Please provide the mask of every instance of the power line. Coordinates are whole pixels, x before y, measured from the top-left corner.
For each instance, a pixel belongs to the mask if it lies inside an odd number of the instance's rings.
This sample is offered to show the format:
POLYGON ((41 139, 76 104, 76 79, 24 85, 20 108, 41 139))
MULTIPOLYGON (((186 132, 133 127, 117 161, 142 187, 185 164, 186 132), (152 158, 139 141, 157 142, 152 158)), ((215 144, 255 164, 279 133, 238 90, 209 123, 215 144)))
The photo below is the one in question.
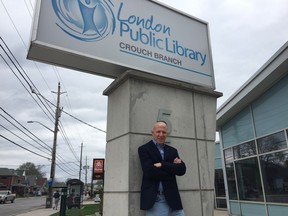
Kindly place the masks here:
MULTIPOLYGON (((44 153, 46 153, 38 147, 35 146, 30 143, 19 136, 11 131, 12 130, 7 129, 6 127, 1 124, 0 125, 0 126, 8 131, 21 140, 30 145, 44 153)), ((46 154, 48 154, 47 152, 46 154)))
MULTIPOLYGON (((104 133, 105 133, 107 132, 101 129, 86 122, 85 122, 82 120, 74 116, 63 110, 62 111, 62 112, 78 121, 86 125, 95 129, 104 133)), ((55 106, 52 102, 45 98, 43 95, 39 94, 39 96, 40 96, 49 103, 53 106, 55 106)))
MULTIPOLYGON (((9 114, 2 108, 0 107, 1 110, 7 115, 15 121, 36 138, 47 146, 48 146, 49 154, 51 154, 51 148, 45 143, 31 132, 19 122, 9 114)), ((44 153, 46 153, 42 151, 44 150, 36 146, 35 146, 22 138, 4 126, 0 124, 0 126, 20 139, 26 143, 30 145, 44 153)), ((38 144, 44 148, 47 149, 46 147, 42 145, 26 133, 10 121, 1 114, 0 114, 3 118, 15 127, 20 131, 33 140, 38 144)), ((58 166, 61 167, 61 165, 63 165, 68 169, 72 171, 75 171, 75 169, 73 169, 65 164, 67 163, 63 157, 57 154, 57 158, 62 162, 62 164, 58 166)), ((76 166, 78 165, 74 162, 74 163, 76 166)))
POLYGON ((0 134, 0 138, 1 137, 5 139, 15 145, 21 148, 34 154, 41 157, 46 159, 51 160, 51 158, 46 157, 35 152, 24 147, 9 139, 0 134))
MULTIPOLYGON (((31 132, 18 121, 12 116, 1 107, 0 106, 0 110, 1 110, 8 116, 12 119, 23 128, 35 137, 42 142, 45 146, 44 146, 35 140, 29 135, 20 128, 14 124, 4 116, 1 113, 0 115, 3 118, 15 127, 20 131, 40 145, 42 147, 50 152, 51 152, 51 148, 44 142, 42 141, 31 132)), ((35 145, 34 147, 36 148, 35 145)))
POLYGON ((86 125, 91 127, 95 129, 104 133, 105 133, 107 132, 94 126, 88 123, 87 123, 80 119, 74 116, 73 116, 70 114, 64 111, 61 111, 64 113, 75 119, 84 124, 86 124, 86 125))
POLYGON ((16 27, 16 26, 13 20, 4 4, 2 0, 1 1, 1 2, 3 6, 3 7, 5 10, 12 24, 21 40, 27 50, 27 47, 25 43, 23 38, 22 37, 20 33, 16 27))
MULTIPOLYGON (((36 95, 44 106, 45 106, 46 110, 48 110, 49 111, 47 107, 43 102, 41 99, 43 99, 42 95, 41 95, 38 90, 38 93, 34 90, 30 84, 31 82, 33 86, 33 87, 37 89, 36 87, 28 76, 15 57, 7 45, 3 40, 1 37, 2 42, 4 43, 6 48, 20 67, 28 79, 28 80, 25 78, 16 65, 12 59, 12 57, 11 59, 6 51, 5 51, 3 46, 1 44, 1 46, 3 50, 6 54, 10 60, 16 68, 22 77, 28 85, 31 90, 32 88, 32 93, 35 93, 36 95)), ((61 129, 61 133, 65 141, 69 147, 74 156, 76 156, 75 152, 72 146, 71 145, 69 140, 63 127, 61 129)), ((35 100, 31 93, 30 92, 25 86, 23 82, 21 80, 16 74, 8 63, 3 57, 2 54, 1 56, 7 65, 11 70, 16 77, 17 77, 20 82, 31 96, 34 100, 35 100)), ((52 109, 47 102, 46 97, 44 101, 48 106, 51 110, 53 110, 52 109)), ((42 107, 36 102, 42 110, 45 114, 46 113, 42 107)), ((51 117, 52 116, 53 118, 53 116, 50 110, 51 117)), ((77 161, 77 157, 75 157, 76 159, 77 161)), ((48 116, 47 113, 46 115, 48 116)), ((53 105, 54 107, 54 104, 53 105)))
MULTIPOLYGON (((42 110, 47 117, 51 120, 50 118, 51 118, 36 100, 31 93, 30 90, 31 90, 33 94, 33 89, 32 87, 28 81, 23 75, 17 66, 14 61, 8 54, 4 47, 0 44, 0 46, 6 55, 12 63, 21 76, 29 87, 30 89, 29 91, 22 81, 12 68, 5 58, 0 54, 1 57, 6 64, 19 81, 28 93, 36 103, 42 110)), ((0 39, 8 50, 14 59, 16 59, 15 57, 7 45, 2 38, 1 36, 0 39)), ((36 93, 36 95, 37 97, 45 108, 53 118, 53 114, 49 111, 47 107, 43 102, 38 96, 36 93)), ((15 60, 27 77, 29 77, 28 76, 17 60, 15 60)), ((33 84, 33 88, 34 87, 37 89, 36 87, 30 79, 28 80, 33 84)))
MULTIPOLYGON (((32 20, 32 13, 31 13, 26 1, 24 0, 27 10, 32 20)), ((31 5, 31 2, 30 3, 31 5)), ((32 6, 32 8, 33 8, 33 7, 32 6)))

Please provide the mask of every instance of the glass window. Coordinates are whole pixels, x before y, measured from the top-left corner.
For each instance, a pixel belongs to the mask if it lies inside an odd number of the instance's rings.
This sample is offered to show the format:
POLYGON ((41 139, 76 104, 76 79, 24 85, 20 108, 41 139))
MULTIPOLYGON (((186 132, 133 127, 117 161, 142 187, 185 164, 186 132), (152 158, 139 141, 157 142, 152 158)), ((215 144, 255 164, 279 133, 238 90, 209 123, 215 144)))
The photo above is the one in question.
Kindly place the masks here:
POLYGON ((264 204, 248 203, 241 203, 241 215, 246 216, 264 216, 268 215, 266 213, 265 205, 264 204))
POLYGON ((258 149, 259 153, 264 153, 271 152, 273 151, 282 149, 287 148, 287 145, 285 136, 284 131, 280 131, 280 132, 274 134, 261 138, 257 139, 257 141, 258 149))
POLYGON ((234 215, 240 215, 241 213, 240 207, 240 203, 231 201, 229 202, 230 206, 230 210, 233 216, 234 215))
POLYGON ((282 151, 284 152, 279 152, 271 154, 264 155, 260 157, 261 168, 262 172, 264 188, 265 188, 266 198, 267 202, 269 202, 288 203, 288 151, 282 151))
POLYGON ((216 170, 215 171, 215 191, 216 197, 225 197, 225 187, 224 182, 223 171, 222 169, 218 169, 216 170))
POLYGON ((255 158, 251 158, 235 162, 237 181, 238 185, 239 197, 240 200, 263 201, 264 200, 262 187, 261 185, 259 168, 256 156, 255 158))
POLYGON ((288 206, 274 205, 267 205, 269 216, 274 216, 285 215, 282 213, 287 212, 288 212, 288 206))
POLYGON ((233 153, 232 148, 229 148, 224 150, 225 163, 228 164, 233 162, 233 153))
POLYGON ((216 198, 216 208, 225 208, 226 210, 227 206, 226 199, 222 198, 216 198))
POLYGON ((256 148, 255 141, 250 141, 252 142, 249 142, 233 147, 234 157, 236 159, 242 158, 250 156, 256 155, 256 148))
POLYGON ((228 183, 229 199, 231 200, 238 200, 237 195, 236 183, 235 174, 233 163, 231 163, 226 165, 227 185, 228 183))
POLYGON ((216 143, 215 146, 215 158, 221 158, 221 152, 220 143, 216 143))

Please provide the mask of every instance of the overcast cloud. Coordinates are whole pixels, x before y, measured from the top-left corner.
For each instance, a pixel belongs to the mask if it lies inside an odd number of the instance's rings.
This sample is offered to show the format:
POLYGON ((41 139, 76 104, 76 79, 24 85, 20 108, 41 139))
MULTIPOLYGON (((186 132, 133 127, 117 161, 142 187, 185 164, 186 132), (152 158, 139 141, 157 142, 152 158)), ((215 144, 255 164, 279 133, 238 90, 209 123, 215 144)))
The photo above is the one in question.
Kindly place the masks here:
MULTIPOLYGON (((222 92, 224 96, 218 99, 218 107, 226 100, 266 62, 287 40, 288 32, 287 22, 288 18, 287 1, 283 0, 266 1, 260 0, 247 1, 239 0, 203 0, 199 1, 193 0, 163 0, 163 2, 194 17, 196 17, 209 23, 210 36, 216 84, 216 91, 222 92)), ((31 61, 26 59, 31 27, 34 1, 28 0, 13 1, 9 0, 1 0, 0 7, 0 35, 17 59, 42 96, 56 105, 56 95, 50 91, 57 91, 57 83, 61 82, 61 92, 66 92, 61 95, 61 105, 64 111, 99 129, 106 131, 107 97, 102 95, 103 90, 114 80, 31 61)), ((80 145, 83 141, 83 165, 87 157, 90 168, 88 172, 88 183, 91 179, 92 158, 101 158, 105 156, 105 133, 92 127, 86 125, 72 118, 66 114, 62 113, 60 120, 64 130, 64 136, 58 132, 57 154, 67 165, 62 164, 58 161, 60 168, 56 167, 56 179, 63 180, 70 178, 77 178, 79 174, 80 145), (65 136, 69 139, 68 143, 65 136), (67 171, 63 172, 61 168, 67 171)), ((52 145, 53 133, 37 123, 27 124, 29 120, 39 121, 53 130, 53 121, 49 120, 7 65, 0 57, 0 106, 3 110, 0 110, 1 115, 6 116, 4 110, 48 145, 52 145)), ((50 172, 50 162, 46 159, 33 154, 0 137, 0 167, 16 168, 23 163, 30 161, 42 166, 48 177, 50 172)), ((50 156, 33 147, 11 133, 12 132, 37 146, 0 115, 0 134, 20 145, 45 156, 50 156)), ((86 173, 81 172, 83 182, 86 173)), ((5 54, 1 48, 0 53, 5 58, 5 54)), ((19 76, 18 72, 13 68, 14 73, 19 76)), ((19 78, 22 82, 24 78, 19 78)))

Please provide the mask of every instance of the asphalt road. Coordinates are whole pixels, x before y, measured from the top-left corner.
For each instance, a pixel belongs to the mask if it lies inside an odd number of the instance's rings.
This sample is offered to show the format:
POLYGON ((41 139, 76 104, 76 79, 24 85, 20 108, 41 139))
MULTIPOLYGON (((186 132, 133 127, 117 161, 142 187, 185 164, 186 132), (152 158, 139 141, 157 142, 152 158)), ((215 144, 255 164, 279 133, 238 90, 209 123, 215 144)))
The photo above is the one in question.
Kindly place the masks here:
POLYGON ((45 206, 46 198, 47 197, 32 197, 30 198, 16 198, 14 202, 14 203, 7 202, 6 204, 0 204, 0 216, 13 216, 30 211, 33 209, 37 209, 41 207, 43 208, 45 206))

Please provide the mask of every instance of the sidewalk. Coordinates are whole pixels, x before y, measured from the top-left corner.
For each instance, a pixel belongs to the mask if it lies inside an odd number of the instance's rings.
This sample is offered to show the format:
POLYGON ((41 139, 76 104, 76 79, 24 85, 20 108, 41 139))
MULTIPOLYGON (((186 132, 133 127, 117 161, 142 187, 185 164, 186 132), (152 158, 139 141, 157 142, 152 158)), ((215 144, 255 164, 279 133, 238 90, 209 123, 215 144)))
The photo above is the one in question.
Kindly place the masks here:
POLYGON ((43 208, 35 210, 25 213, 16 215, 19 216, 49 216, 53 214, 54 213, 59 212, 59 210, 54 210, 51 208, 43 208))
MULTIPOLYGON (((57 211, 52 209, 40 209, 36 210, 22 214, 16 216, 49 216, 54 213, 59 211, 57 211)), ((223 211, 215 210, 214 212, 214 216, 228 216, 228 215, 227 211, 223 211)))
MULTIPOLYGON (((28 212, 16 215, 17 216, 49 216, 55 213, 60 211, 60 207, 59 206, 58 210, 53 210, 53 208, 45 208, 43 205, 42 209, 40 206, 40 208, 35 210, 35 209, 28 212)), ((94 201, 88 200, 87 201, 83 201, 83 205, 88 204, 94 204, 94 201)))
MULTIPOLYGON (((43 206, 43 208, 35 210, 25 213, 17 215, 18 216, 49 216, 54 213, 59 212, 59 210, 54 210, 51 208, 44 208, 43 206)), ((221 210, 214 210, 214 216, 228 216, 228 215, 227 211, 221 210)), ((84 201, 83 204, 87 204, 94 203, 93 201, 84 201)))

